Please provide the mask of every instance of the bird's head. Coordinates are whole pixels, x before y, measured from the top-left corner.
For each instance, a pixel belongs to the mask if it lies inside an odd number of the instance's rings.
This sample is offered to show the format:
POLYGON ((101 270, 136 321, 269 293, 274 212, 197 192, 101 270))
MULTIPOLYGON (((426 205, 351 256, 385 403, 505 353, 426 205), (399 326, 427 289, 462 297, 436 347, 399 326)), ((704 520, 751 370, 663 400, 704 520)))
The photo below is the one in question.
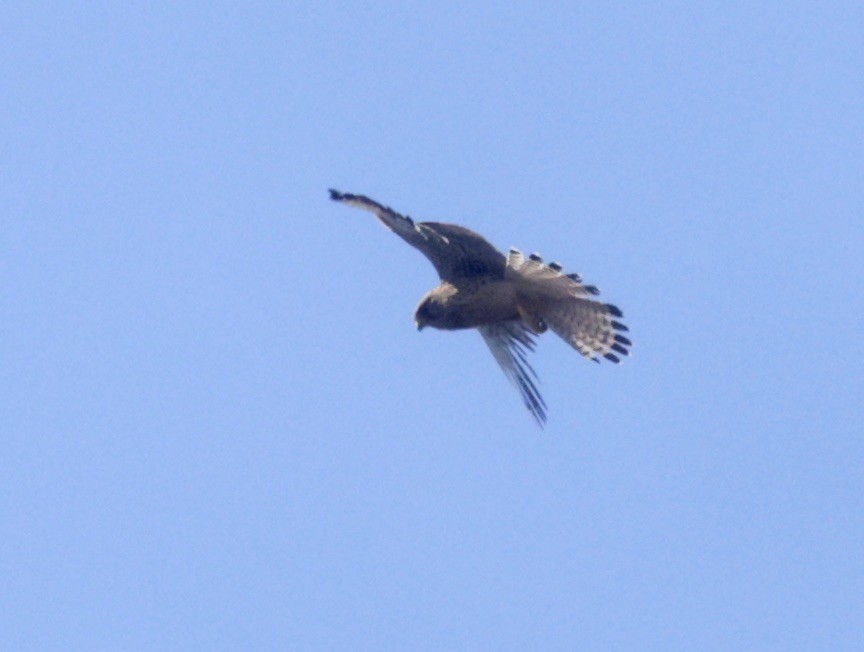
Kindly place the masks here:
POLYGON ((414 321, 418 331, 427 326, 438 328, 447 328, 452 327, 449 323, 453 311, 449 309, 448 301, 455 292, 455 288, 447 284, 442 284, 429 292, 422 298, 414 312, 414 321))
POLYGON ((426 326, 434 324, 440 312, 440 305, 434 301, 431 297, 427 295, 420 302, 414 312, 414 322, 418 331, 422 331, 426 326))

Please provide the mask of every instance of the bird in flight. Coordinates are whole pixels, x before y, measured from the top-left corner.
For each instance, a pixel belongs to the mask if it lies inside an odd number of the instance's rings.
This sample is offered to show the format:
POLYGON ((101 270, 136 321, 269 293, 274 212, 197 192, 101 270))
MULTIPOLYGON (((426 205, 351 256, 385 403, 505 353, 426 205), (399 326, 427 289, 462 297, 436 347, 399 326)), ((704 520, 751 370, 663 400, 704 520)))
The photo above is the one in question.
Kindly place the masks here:
POLYGON ((535 337, 550 329, 584 356, 599 363, 601 357, 616 363, 629 354, 630 340, 621 334, 629 329, 619 320, 624 316, 616 306, 589 298, 600 293, 595 286, 583 284, 578 274, 564 272, 560 263, 546 263, 535 253, 527 257, 512 247, 506 256, 477 233, 458 225, 434 222, 417 222, 365 196, 341 192, 331 189, 329 193, 332 200, 372 212, 388 228, 425 255, 436 269, 442 282, 421 299, 414 313, 415 326, 420 330, 427 326, 445 330, 474 329, 479 331, 504 373, 520 392, 523 402, 541 427, 547 420, 547 407, 537 387, 537 376, 527 359, 527 354, 535 348, 535 337))

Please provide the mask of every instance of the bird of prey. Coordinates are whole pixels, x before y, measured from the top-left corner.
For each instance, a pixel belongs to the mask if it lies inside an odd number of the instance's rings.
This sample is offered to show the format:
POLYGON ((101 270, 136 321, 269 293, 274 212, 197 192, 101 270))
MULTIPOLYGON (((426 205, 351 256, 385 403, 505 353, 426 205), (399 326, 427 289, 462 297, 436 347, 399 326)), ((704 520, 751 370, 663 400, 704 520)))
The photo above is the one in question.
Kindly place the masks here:
POLYGON ((619 320, 623 315, 616 306, 588 298, 600 293, 595 286, 583 284, 579 274, 564 273, 560 264, 553 262, 545 264, 538 254, 526 256, 511 247, 507 257, 477 233, 459 225, 433 222, 417 222, 365 196, 330 190, 330 199, 372 212, 384 225, 426 256, 439 274, 441 283, 422 298, 413 315, 418 331, 427 326, 446 330, 477 328, 505 374, 519 391, 526 406, 541 427, 545 423, 547 407, 537 387, 537 377, 526 356, 536 346, 534 337, 550 329, 584 356, 598 363, 602 357, 617 364, 622 356, 629 355, 630 340, 621 333, 629 330, 619 320))

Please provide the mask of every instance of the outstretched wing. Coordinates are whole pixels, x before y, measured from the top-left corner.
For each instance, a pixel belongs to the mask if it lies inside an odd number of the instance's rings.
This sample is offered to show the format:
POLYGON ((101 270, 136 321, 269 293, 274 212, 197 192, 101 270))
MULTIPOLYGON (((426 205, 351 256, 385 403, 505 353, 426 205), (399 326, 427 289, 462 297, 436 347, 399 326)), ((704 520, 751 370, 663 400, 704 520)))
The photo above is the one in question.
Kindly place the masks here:
POLYGON ((478 329, 499 365, 507 377, 519 391, 525 405, 542 428, 546 421, 546 405, 536 385, 537 377, 526 357, 534 348, 535 342, 528 328, 521 321, 506 321, 480 326, 478 329))
POLYGON ((408 243, 422 252, 432 263, 441 279, 458 286, 463 281, 480 277, 503 278, 506 261, 505 257, 481 236, 466 228, 456 225, 432 222, 417 222, 365 196, 345 193, 329 189, 331 199, 372 212, 387 227, 408 243))

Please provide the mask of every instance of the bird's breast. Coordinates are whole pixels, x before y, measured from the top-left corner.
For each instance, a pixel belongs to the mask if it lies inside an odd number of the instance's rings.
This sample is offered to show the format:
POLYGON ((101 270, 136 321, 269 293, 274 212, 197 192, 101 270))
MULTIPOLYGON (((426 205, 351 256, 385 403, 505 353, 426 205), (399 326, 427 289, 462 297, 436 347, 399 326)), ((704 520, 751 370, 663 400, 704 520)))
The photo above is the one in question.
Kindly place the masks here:
POLYGON ((442 327, 451 329, 472 328, 492 323, 514 319, 518 318, 516 295, 514 284, 508 281, 496 281, 462 288, 445 299, 444 303, 446 319, 442 320, 442 327))

